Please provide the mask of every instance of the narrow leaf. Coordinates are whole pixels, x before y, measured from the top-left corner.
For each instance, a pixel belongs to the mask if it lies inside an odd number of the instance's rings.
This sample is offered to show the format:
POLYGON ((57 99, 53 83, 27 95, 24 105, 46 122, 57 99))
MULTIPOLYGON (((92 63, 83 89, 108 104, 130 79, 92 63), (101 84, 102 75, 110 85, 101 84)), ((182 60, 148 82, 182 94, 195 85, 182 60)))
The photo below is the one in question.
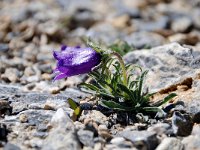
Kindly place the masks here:
POLYGON ((74 111, 78 106, 75 102, 73 102, 75 101, 70 98, 68 98, 68 102, 70 106, 74 111))
POLYGON ((120 104, 113 101, 109 101, 103 100, 99 102, 99 104, 107 108, 118 110, 123 111, 131 111, 134 109, 131 108, 120 105, 120 104))
POLYGON ((94 85, 87 83, 82 83, 80 84, 79 85, 79 86, 85 88, 96 92, 99 91, 99 88, 94 85))
POLYGON ((79 116, 81 113, 81 109, 82 108, 78 107, 74 110, 74 114, 77 116, 79 116))
POLYGON ((153 106, 157 106, 158 107, 164 104, 176 96, 178 95, 175 93, 170 93, 170 94, 163 99, 163 100, 153 106))

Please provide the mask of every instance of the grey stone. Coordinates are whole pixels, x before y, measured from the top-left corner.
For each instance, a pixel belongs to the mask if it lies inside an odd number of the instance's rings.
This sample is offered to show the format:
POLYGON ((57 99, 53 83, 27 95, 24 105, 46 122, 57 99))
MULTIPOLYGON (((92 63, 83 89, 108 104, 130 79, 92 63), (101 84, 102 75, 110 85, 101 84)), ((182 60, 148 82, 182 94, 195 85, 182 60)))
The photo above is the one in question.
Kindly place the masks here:
POLYGON ((117 3, 116 5, 116 9, 118 9, 118 11, 116 15, 124 15, 124 14, 129 16, 131 19, 136 18, 140 18, 141 16, 140 10, 136 8, 130 8, 125 6, 120 3, 121 4, 117 3))
POLYGON ((165 40, 163 36, 162 38, 162 36, 152 32, 148 32, 143 31, 139 32, 134 32, 134 33, 123 38, 123 40, 124 40, 130 44, 132 44, 135 48, 140 49, 147 47, 149 48, 161 45, 165 43, 165 40), (152 38, 149 38, 150 37, 152 38))
POLYGON ((200 124, 194 124, 193 129, 191 135, 200 136, 200 124))
POLYGON ((146 21, 142 20, 132 20, 132 28, 136 30, 137 31, 158 31, 164 29, 166 29, 169 23, 169 19, 166 17, 159 17, 161 18, 156 18, 158 19, 153 21, 147 20, 149 21, 144 20, 146 21))
POLYGON ((183 146, 184 147, 180 140, 176 138, 172 137, 167 138, 169 137, 166 138, 163 140, 162 141, 158 146, 156 149, 157 150, 183 150, 183 146))
POLYGON ((99 111, 95 110, 90 110, 92 111, 88 110, 84 110, 82 113, 82 115, 80 117, 80 121, 82 121, 86 119, 87 117, 87 119, 95 121, 97 124, 103 124, 107 125, 108 121, 108 118, 103 114, 99 111))
POLYGON ((20 73, 18 70, 19 69, 13 68, 8 68, 4 71, 6 72, 0 77, 5 78, 6 78, 11 82, 17 82, 18 79, 19 81, 20 73))
POLYGON ((169 87, 174 84, 175 85, 178 83, 182 82, 186 79, 185 84, 189 86, 191 80, 188 78, 192 78, 196 71, 198 70, 194 69, 191 69, 191 64, 194 59, 192 49, 183 47, 177 43, 173 43, 169 44, 153 48, 149 50, 136 50, 132 52, 127 53, 124 57, 124 60, 128 63, 137 64, 143 67, 143 70, 149 70, 146 80, 146 83, 148 83, 149 90, 153 92, 161 90, 169 87))
POLYGON ((80 98, 83 98, 87 96, 89 94, 86 94, 77 90, 73 89, 68 89, 64 92, 62 94, 52 95, 47 93, 29 92, 23 92, 20 87, 7 85, 0 85, 0 96, 8 97, 8 101, 11 102, 10 106, 13 107, 13 113, 18 113, 24 110, 29 109, 43 109, 45 105, 45 104, 49 104, 46 102, 55 102, 50 104, 53 106, 55 106, 55 109, 57 109, 61 107, 68 107, 67 99, 70 97, 71 98, 77 102, 78 102, 80 98), (54 105, 59 104, 56 106, 54 105))
POLYGON ((156 148, 158 144, 158 140, 156 136, 156 133, 155 132, 147 131, 122 131, 119 135, 125 138, 126 139, 130 140, 134 145, 136 147, 142 149, 154 149, 156 148))
POLYGON ((4 149, 2 150, 20 150, 22 149, 17 146, 13 144, 9 143, 7 143, 4 147, 4 149))
POLYGON ((33 135, 33 137, 37 137, 43 139, 47 137, 48 135, 48 133, 46 132, 35 132, 33 135))
POLYGON ((125 140, 123 137, 116 137, 114 138, 110 141, 111 143, 116 145, 123 144, 125 140))
POLYGON ((199 18, 200 14, 200 13, 199 9, 195 9, 192 13, 192 16, 194 24, 196 28, 200 29, 200 20, 199 22, 200 18, 199 20, 200 16, 199 18))
POLYGON ((0 141, 5 141, 6 143, 7 139, 8 131, 6 125, 2 124, 0 124, 0 141))
POLYGON ((26 111, 22 111, 19 115, 20 117, 20 114, 23 114, 27 116, 28 124, 33 125, 40 126, 38 125, 42 123, 46 123, 50 122, 52 115, 53 117, 54 112, 50 110, 24 110, 26 111))
POLYGON ((183 138, 182 142, 184 146, 184 149, 187 150, 196 150, 200 149, 200 141, 199 136, 190 135, 190 136, 183 138))
POLYGON ((176 32, 187 32, 190 28, 192 25, 192 20, 190 18, 186 17, 181 17, 183 18, 178 18, 173 21, 171 25, 172 30, 176 32))
POLYGON ((0 99, 0 114, 1 116, 6 115, 10 115, 12 112, 12 106, 11 108, 10 103, 6 100, 0 99))
POLYGON ((42 150, 62 150, 67 148, 68 149, 72 150, 76 150, 81 148, 76 135, 75 133, 68 130, 67 131, 59 128, 55 128, 57 129, 54 129, 50 132, 48 136, 44 141, 42 148, 42 150))
POLYGON ((64 126, 68 124, 69 125, 74 128, 73 122, 72 121, 69 117, 67 113, 61 108, 59 108, 53 116, 51 120, 51 125, 56 126, 64 126))
POLYGON ((137 148, 133 146, 133 144, 129 141, 124 141, 123 143, 118 145, 112 144, 106 144, 104 149, 107 150, 114 150, 112 149, 117 150, 137 150, 137 148))
POLYGON ((161 136, 163 134, 167 134, 168 130, 171 128, 169 124, 165 123, 158 123, 154 125, 153 125, 146 130, 148 131, 155 132, 159 135, 161 136))
POLYGON ((194 114, 193 118, 193 122, 196 123, 200 123, 200 112, 198 112, 194 114))
POLYGON ((111 43, 115 43, 113 42, 117 39, 123 39, 123 38, 125 35, 125 33, 121 32, 117 32, 117 29, 116 29, 111 25, 107 23, 103 23, 95 25, 88 30, 85 35, 89 37, 92 37, 92 39, 98 41, 102 41, 108 45, 111 43))
POLYGON ((79 139, 81 143, 85 146, 93 147, 94 145, 94 133, 88 130, 82 130, 82 129, 78 131, 77 134, 79 139))
POLYGON ((9 50, 9 46, 6 44, 1 44, 0 42, 0 52, 5 52, 9 50))
POLYGON ((181 114, 180 112, 176 111, 173 113, 172 120, 172 126, 174 133, 175 134, 179 136, 187 136, 191 134, 193 127, 193 122, 191 116, 188 114, 181 114))
POLYGON ((51 120, 50 124, 49 124, 52 128, 49 133, 45 140, 44 139, 44 144, 42 145, 42 149, 45 150, 61 150, 66 148, 66 147, 73 150, 80 149, 80 145, 79 141, 75 132, 75 127, 72 121, 68 116, 66 112, 61 108, 59 108, 54 115, 51 120))
POLYGON ((93 11, 87 9, 83 9, 79 11, 78 9, 71 17, 70 24, 67 26, 71 29, 74 29, 78 27, 83 27, 87 29, 89 28, 93 25, 98 21, 101 19, 101 15, 96 13, 93 11))

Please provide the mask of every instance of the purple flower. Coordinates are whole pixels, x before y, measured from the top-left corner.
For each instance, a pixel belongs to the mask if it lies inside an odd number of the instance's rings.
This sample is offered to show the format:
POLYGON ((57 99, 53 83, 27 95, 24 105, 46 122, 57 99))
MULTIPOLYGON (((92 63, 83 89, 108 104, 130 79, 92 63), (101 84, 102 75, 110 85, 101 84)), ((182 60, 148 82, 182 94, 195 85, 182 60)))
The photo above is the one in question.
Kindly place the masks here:
POLYGON ((97 66, 100 63, 101 59, 101 55, 91 48, 80 48, 79 46, 75 47, 68 47, 64 45, 61 47, 61 51, 54 51, 53 54, 54 58, 58 61, 56 69, 53 72, 57 74, 54 79, 54 80, 58 80, 63 78, 73 76, 75 75, 87 73, 91 71, 93 67, 97 66))

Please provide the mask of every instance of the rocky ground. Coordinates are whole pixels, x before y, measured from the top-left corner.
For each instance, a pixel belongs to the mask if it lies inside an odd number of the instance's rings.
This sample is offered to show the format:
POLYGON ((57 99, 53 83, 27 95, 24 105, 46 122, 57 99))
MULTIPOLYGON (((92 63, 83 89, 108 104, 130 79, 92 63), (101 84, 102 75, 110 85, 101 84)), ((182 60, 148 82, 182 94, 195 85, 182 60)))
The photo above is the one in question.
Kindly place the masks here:
POLYGON ((81 149, 88 150, 110 150, 114 149, 119 150, 137 149, 142 150, 195 150, 200 149, 200 60, 200 0, 194 0, 109 0, 34 0, 0 0, 0 7, 0 118, 0 148, 7 150, 25 150, 29 149, 60 150, 66 149, 73 150, 81 149), (52 56, 52 51, 59 48, 61 44, 73 45, 83 45, 82 36, 90 37, 106 46, 120 40, 126 41, 133 46, 133 50, 124 56, 124 60, 128 63, 138 64, 149 71, 145 85, 149 87, 150 92, 160 92, 151 99, 155 102, 173 91, 179 95, 163 108, 167 113, 167 118, 152 118, 137 113, 138 123, 128 119, 129 126, 126 118, 115 115, 107 116, 100 111, 94 110, 84 110, 78 121, 72 121, 73 110, 69 108, 67 99, 71 98, 81 103, 93 104, 92 96, 79 90, 76 86, 87 78, 85 74, 52 83, 52 71, 56 64, 52 56))

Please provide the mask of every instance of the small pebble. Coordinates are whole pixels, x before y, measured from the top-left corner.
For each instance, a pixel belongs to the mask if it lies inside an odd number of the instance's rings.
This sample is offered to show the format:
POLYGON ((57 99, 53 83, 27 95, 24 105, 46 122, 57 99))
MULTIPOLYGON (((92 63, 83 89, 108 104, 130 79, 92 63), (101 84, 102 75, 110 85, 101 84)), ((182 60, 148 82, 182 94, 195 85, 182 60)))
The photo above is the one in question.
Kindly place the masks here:
POLYGON ((28 118, 26 114, 20 114, 19 119, 21 123, 25 123, 28 122, 28 118))

